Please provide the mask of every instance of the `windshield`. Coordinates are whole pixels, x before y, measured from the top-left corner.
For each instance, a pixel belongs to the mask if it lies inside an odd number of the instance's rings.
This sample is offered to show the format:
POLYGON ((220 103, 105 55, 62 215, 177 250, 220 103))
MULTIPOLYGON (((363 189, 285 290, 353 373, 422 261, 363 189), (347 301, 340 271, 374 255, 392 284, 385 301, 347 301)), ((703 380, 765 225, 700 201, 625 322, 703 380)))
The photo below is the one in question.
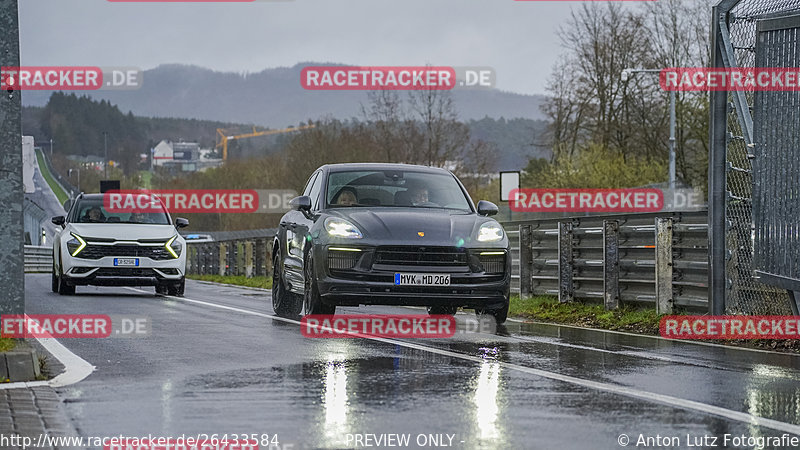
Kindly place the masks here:
POLYGON ((430 208, 441 208, 471 211, 469 200, 454 177, 451 174, 390 170, 388 171, 353 171, 333 172, 328 176, 327 203, 328 207, 347 207, 368 206, 430 208))
POLYGON ((139 211, 119 211, 111 212, 105 208, 102 197, 97 199, 80 199, 72 214, 72 222, 77 223, 124 223, 169 225, 170 221, 166 211, 162 209, 158 210, 153 210, 152 208, 145 212, 139 211))

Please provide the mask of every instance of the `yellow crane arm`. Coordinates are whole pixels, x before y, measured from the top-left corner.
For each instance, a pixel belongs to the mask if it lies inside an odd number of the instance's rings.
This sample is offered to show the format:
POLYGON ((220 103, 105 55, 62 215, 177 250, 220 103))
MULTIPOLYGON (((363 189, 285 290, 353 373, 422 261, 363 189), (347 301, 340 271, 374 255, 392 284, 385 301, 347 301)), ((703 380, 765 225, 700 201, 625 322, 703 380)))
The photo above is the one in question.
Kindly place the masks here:
POLYGON ((223 151, 223 160, 227 160, 228 141, 232 140, 249 138, 268 135, 285 133, 289 132, 298 131, 314 128, 316 126, 312 124, 311 125, 307 125, 282 129, 270 130, 264 130, 258 131, 254 126, 253 132, 249 133, 234 135, 227 135, 224 129, 217 128, 217 133, 219 137, 219 141, 216 146, 216 148, 222 147, 223 151))

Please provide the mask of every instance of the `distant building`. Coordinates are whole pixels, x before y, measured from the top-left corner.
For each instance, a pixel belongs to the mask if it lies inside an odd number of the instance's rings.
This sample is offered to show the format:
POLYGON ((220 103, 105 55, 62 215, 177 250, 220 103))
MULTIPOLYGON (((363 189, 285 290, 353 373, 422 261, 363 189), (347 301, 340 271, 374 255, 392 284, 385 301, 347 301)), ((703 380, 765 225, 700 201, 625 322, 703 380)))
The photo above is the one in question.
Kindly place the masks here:
POLYGON ((216 158, 216 153, 211 149, 201 149, 197 143, 181 142, 174 142, 163 140, 151 150, 152 154, 152 167, 163 167, 173 173, 180 172, 188 172, 203 171, 209 168, 221 166, 224 161, 220 158, 216 158))

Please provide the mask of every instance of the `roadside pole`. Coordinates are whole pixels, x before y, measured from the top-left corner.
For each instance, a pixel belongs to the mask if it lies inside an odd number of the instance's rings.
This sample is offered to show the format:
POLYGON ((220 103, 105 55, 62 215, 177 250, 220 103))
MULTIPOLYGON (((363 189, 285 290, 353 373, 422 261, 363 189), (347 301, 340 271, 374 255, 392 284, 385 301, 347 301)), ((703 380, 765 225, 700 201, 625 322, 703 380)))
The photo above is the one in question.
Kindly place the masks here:
MULTIPOLYGON (((21 102, 20 90, 12 89, 4 89, 0 94, 0 232, 4 238, 0 240, 0 283, 4 292, 0 297, 0 314, 24 314, 24 293, 23 200, 22 157, 21 102)), ((18 0, 0 0, 0 66, 11 67, 20 67, 19 46, 18 0)))

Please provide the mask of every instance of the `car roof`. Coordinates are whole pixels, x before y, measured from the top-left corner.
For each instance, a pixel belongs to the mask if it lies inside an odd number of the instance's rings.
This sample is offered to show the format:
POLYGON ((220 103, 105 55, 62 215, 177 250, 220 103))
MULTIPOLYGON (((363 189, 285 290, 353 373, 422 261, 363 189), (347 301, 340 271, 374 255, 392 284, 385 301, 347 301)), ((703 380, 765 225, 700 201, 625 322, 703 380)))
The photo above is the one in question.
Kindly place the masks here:
POLYGON ((421 172, 450 174, 451 172, 442 168, 428 166, 397 163, 341 163, 337 164, 333 164, 323 165, 320 169, 331 172, 335 172, 353 170, 411 170, 421 172))

